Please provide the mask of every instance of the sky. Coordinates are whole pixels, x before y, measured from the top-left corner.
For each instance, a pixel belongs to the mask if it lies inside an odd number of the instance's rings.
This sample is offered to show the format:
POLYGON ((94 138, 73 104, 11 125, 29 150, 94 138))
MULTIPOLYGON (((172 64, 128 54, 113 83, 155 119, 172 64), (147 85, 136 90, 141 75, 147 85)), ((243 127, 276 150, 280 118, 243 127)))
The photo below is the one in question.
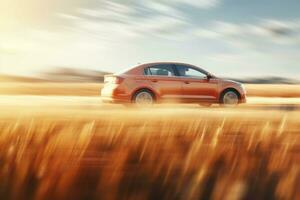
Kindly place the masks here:
POLYGON ((189 63, 203 68, 218 76, 235 77, 255 77, 274 76, 300 79, 300 0, 160 0, 36 0, 0 0, 0 73, 27 75, 53 70, 58 67, 78 68, 116 72, 142 63, 162 61, 173 61, 189 63))

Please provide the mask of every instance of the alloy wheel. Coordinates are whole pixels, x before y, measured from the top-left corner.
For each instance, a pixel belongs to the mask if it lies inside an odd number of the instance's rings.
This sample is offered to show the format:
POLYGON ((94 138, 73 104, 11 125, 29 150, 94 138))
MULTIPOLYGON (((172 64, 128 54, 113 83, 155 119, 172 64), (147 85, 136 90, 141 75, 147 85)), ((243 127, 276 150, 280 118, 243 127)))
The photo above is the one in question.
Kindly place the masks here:
POLYGON ((237 105, 239 101, 239 98, 237 94, 235 93, 237 92, 229 91, 225 93, 223 97, 223 104, 226 105, 237 105))
POLYGON ((154 99, 152 95, 151 93, 150 95, 150 93, 146 91, 141 91, 143 92, 139 92, 136 96, 135 99, 135 103, 138 105, 152 105, 154 103, 154 99))

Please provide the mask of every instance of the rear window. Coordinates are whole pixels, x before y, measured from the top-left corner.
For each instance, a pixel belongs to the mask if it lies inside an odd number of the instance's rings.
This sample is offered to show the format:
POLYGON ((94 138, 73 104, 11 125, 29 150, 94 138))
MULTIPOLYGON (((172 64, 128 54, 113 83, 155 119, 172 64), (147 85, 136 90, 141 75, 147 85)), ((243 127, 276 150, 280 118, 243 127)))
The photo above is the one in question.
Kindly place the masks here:
POLYGON ((172 66, 170 65, 158 65, 154 66, 148 67, 144 69, 144 74, 148 76, 175 76, 175 74, 172 66))

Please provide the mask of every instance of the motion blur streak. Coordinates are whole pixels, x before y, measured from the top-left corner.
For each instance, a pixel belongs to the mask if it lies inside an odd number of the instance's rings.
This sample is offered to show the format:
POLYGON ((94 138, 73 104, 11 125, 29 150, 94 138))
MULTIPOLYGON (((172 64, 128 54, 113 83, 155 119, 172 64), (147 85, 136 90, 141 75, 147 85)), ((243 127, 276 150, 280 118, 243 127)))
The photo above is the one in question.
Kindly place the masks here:
POLYGON ((300 199, 299 186, 300 115, 299 111, 267 111, 239 109, 198 109, 163 107, 149 110, 119 109, 105 110, 69 109, 49 109, 3 108, 0 124, 0 195, 1 199, 50 199, 89 199, 231 199, 300 199))

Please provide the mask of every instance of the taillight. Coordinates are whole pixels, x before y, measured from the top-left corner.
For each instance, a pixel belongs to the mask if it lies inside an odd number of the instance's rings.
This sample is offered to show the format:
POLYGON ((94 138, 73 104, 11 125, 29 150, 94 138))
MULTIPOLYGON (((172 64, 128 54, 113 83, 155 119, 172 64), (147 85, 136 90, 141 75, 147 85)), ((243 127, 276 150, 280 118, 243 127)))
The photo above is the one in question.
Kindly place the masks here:
POLYGON ((105 76, 104 82, 107 83, 117 84, 121 84, 124 79, 125 78, 114 76, 107 76, 106 78, 105 76))
POLYGON ((123 82, 124 78, 119 77, 115 77, 114 82, 116 84, 121 84, 123 82))

